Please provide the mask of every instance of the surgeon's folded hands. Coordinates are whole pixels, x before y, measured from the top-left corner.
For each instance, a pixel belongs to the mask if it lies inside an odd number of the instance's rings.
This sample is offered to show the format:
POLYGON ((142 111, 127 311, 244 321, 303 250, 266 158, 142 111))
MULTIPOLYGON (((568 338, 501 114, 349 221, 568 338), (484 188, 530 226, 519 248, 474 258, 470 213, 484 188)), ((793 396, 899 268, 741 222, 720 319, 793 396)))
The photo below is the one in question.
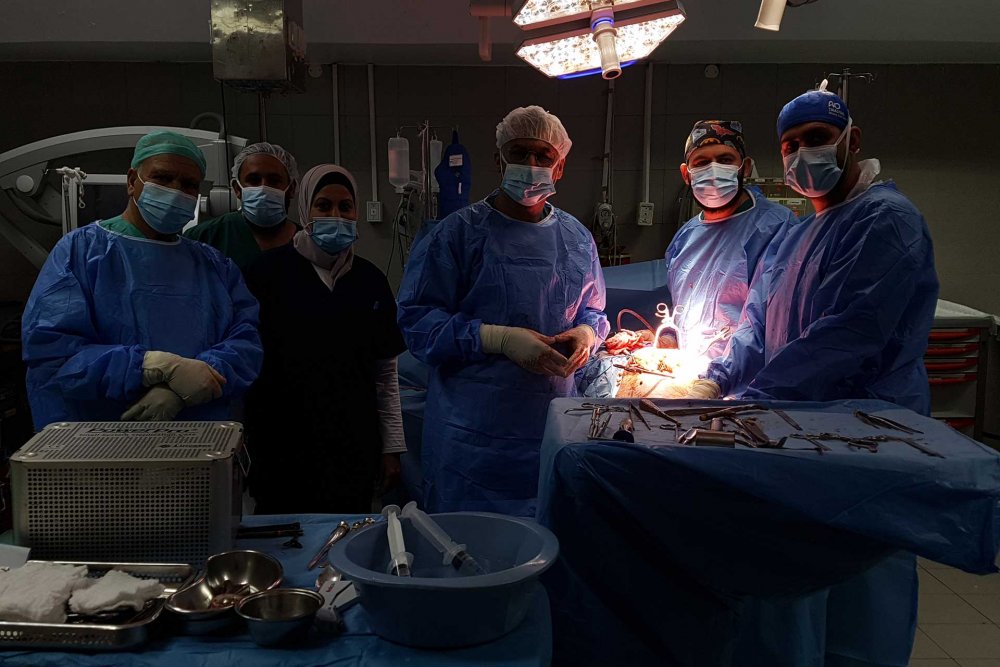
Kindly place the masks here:
POLYGON ((182 357, 172 353, 160 351, 150 351, 144 354, 143 367, 143 383, 148 387, 166 383, 174 393, 181 398, 186 406, 203 404, 222 396, 222 387, 226 382, 226 378, 204 361, 182 357))
POLYGON ((570 351, 566 371, 564 377, 574 373, 586 364, 596 341, 596 334, 591 326, 584 324, 565 331, 553 337, 554 343, 558 345, 562 344, 568 346, 570 351))
POLYGON ((185 406, 184 401, 172 390, 168 386, 161 384, 149 389, 144 396, 121 415, 120 420, 125 421, 172 421, 185 406))
POLYGON ((480 329, 482 351, 488 354, 503 354, 523 369, 536 374, 565 377, 572 373, 569 369, 569 360, 552 347, 555 343, 555 338, 526 328, 483 324, 480 329))

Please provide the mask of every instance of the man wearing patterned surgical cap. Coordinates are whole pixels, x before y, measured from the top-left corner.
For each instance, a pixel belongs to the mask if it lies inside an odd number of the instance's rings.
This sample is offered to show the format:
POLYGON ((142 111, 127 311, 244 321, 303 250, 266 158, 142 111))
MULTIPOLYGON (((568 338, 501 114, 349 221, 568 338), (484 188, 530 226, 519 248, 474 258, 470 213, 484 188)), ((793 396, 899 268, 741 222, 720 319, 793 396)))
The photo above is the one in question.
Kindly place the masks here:
POLYGON ((40 272, 25 308, 22 327, 23 357, 26 363, 28 396, 36 430, 54 422, 135 420, 140 421, 186 420, 225 421, 233 418, 229 405, 244 394, 260 370, 263 354, 258 327, 258 303, 247 289, 236 266, 213 248, 178 235, 194 216, 199 189, 205 173, 205 159, 200 149, 188 138, 172 131, 157 131, 139 139, 127 177, 128 206, 121 215, 71 231, 55 245, 40 272))
POLYGON ((201 223, 184 233, 188 237, 215 247, 235 262, 243 271, 265 250, 280 247, 290 242, 300 227, 289 218, 288 213, 297 188, 299 178, 296 160, 288 151, 276 144, 261 141, 246 147, 237 155, 232 168, 232 189, 240 203, 239 210, 201 223))
POLYGON ((687 138, 684 149, 685 159, 695 150, 703 146, 714 145, 720 145, 732 148, 745 158, 747 154, 743 132, 742 123, 738 121, 712 120, 696 122, 687 138))
POLYGON ((752 160, 748 157, 741 122, 732 120, 708 120, 695 123, 684 145, 685 162, 680 165, 681 177, 691 189, 702 210, 679 230, 666 251, 668 302, 675 312, 674 319, 680 330, 680 343, 685 349, 701 351, 705 365, 724 351, 730 334, 736 327, 746 299, 754 270, 766 247, 785 225, 793 223, 796 216, 788 209, 770 201, 755 187, 746 187, 744 182, 752 170, 752 160))

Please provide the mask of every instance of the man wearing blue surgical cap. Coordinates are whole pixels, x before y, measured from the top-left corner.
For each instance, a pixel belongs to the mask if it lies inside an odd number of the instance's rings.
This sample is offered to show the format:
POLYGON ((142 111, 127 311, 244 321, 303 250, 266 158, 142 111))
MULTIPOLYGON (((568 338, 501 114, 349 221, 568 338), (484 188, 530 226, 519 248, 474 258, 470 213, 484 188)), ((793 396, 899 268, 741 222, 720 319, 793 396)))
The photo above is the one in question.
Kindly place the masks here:
POLYGON ((259 305, 247 289, 236 266, 211 247, 179 236, 183 226, 193 218, 206 166, 202 151, 183 135, 161 130, 140 138, 127 176, 128 206, 120 216, 77 229, 58 241, 40 272, 24 312, 22 330, 29 400, 36 430, 56 421, 165 420, 229 420, 229 402, 243 394, 259 373, 263 350, 257 330, 259 305))
POLYGON ((669 300, 686 349, 700 351, 709 359, 717 358, 725 350, 729 336, 725 332, 735 330, 748 294, 750 281, 759 260, 767 246, 782 227, 797 220, 788 208, 769 201, 756 187, 745 187, 744 182, 752 170, 752 161, 747 152, 741 123, 737 121, 708 120, 695 123, 685 143, 685 161, 680 167, 681 175, 704 210, 689 221, 677 232, 666 251, 669 300))
MULTIPOLYGON (((931 240, 923 215, 891 182, 873 182, 880 169, 878 160, 857 160, 862 137, 841 97, 819 89, 792 100, 780 111, 778 127, 786 183, 810 199, 817 213, 788 228, 767 250, 761 270, 753 281, 745 316, 733 338, 728 355, 713 362, 705 378, 697 382, 691 393, 701 397, 735 396, 813 401, 858 398, 885 399, 924 414, 929 414, 929 389, 923 358, 939 292, 931 240)), ((744 653, 759 656, 757 665, 907 665, 916 626, 916 569, 913 555, 901 554, 886 560, 860 576, 794 604, 762 604, 758 610, 761 630, 744 639, 752 645, 744 653), (801 624, 815 632, 781 632, 782 640, 754 642, 764 636, 777 636, 767 626, 796 627, 801 624)))
POLYGON ((551 399, 574 394, 573 375, 608 334, 603 278, 593 237, 574 217, 547 202, 563 172, 571 142, 559 118, 536 106, 512 110, 497 127, 497 162, 501 177, 500 187, 485 199, 445 217, 412 251, 400 289, 398 319, 410 352, 431 367, 423 436, 424 506, 429 511, 480 510, 527 516, 535 514, 540 444, 551 399))

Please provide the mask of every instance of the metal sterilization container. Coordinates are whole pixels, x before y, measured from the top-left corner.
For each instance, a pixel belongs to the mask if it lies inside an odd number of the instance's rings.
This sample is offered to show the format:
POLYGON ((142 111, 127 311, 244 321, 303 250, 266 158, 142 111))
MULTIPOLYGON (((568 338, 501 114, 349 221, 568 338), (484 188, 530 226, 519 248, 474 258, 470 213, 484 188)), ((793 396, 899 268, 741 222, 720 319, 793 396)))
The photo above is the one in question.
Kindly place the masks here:
POLYGON ((203 563, 209 556, 232 548, 240 518, 243 481, 246 473, 241 424, 231 422, 83 422, 49 424, 10 458, 14 518, 14 538, 17 544, 31 547, 34 559, 87 561, 203 563))

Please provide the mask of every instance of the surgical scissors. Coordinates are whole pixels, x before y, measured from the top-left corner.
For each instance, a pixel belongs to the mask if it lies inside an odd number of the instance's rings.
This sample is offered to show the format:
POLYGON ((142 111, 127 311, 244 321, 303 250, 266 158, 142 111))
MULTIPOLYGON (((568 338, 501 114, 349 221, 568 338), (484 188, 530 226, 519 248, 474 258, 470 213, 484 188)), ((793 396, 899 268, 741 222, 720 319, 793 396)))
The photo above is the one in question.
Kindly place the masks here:
POLYGON ((870 414, 856 409, 853 414, 857 418, 864 423, 877 428, 886 428, 900 431, 910 434, 922 434, 922 432, 895 421, 883 416, 870 414))

